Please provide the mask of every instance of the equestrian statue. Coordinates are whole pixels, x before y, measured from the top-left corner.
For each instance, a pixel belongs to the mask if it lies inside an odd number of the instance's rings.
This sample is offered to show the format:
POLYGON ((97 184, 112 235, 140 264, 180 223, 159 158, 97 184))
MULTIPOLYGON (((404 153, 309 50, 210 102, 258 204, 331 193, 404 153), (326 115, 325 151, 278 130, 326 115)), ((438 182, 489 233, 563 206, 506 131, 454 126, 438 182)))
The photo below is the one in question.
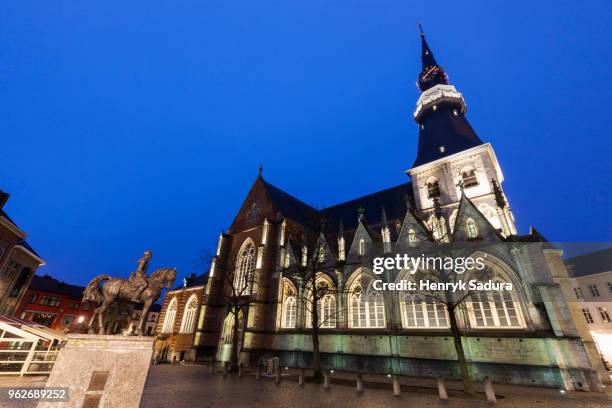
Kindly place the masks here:
POLYGON ((93 330, 94 320, 98 317, 98 334, 104 334, 103 318, 106 311, 112 303, 121 301, 139 303, 143 304, 142 314, 135 334, 140 335, 144 333, 144 327, 150 308, 159 298, 164 288, 171 289, 176 277, 176 268, 161 268, 153 272, 150 276, 145 275, 153 252, 147 250, 138 262, 137 270, 131 274, 129 279, 117 278, 112 278, 108 275, 98 275, 89 283, 84 292, 83 302, 92 302, 96 307, 88 324, 88 329, 93 330))

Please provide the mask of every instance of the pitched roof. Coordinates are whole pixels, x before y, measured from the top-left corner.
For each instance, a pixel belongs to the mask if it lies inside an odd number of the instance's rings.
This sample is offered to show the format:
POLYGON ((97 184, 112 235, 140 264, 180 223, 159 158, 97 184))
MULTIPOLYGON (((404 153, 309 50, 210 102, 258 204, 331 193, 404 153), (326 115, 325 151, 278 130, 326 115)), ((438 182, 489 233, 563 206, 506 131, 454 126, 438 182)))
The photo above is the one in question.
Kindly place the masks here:
POLYGON ((585 276, 605 272, 612 271, 612 247, 598 251, 573 257, 566 260, 565 263, 569 268, 573 276, 578 277, 585 276))
POLYGON ((297 222, 308 223, 317 218, 318 211, 314 208, 295 197, 262 179, 269 197, 275 209, 283 215, 297 222))
POLYGON ((338 232, 341 220, 342 221, 344 229, 348 231, 357 229, 358 223, 358 209, 363 207, 365 220, 368 225, 374 225, 382 223, 382 210, 384 206, 386 216, 388 221, 399 220, 403 220, 407 207, 407 202, 412 202, 413 194, 411 181, 403 184, 354 199, 326 208, 320 211, 326 216, 326 234, 338 232))
POLYGON ((46 274, 42 276, 36 275, 33 276, 29 289, 64 295, 75 300, 81 300, 83 296, 83 292, 85 287, 66 283, 53 278, 46 274))
POLYGON ((193 274, 190 276, 185 278, 186 284, 184 285, 182 284, 172 289, 173 290, 179 290, 185 288, 190 288, 194 287, 203 286, 207 284, 209 276, 207 272, 197 275, 193 274))

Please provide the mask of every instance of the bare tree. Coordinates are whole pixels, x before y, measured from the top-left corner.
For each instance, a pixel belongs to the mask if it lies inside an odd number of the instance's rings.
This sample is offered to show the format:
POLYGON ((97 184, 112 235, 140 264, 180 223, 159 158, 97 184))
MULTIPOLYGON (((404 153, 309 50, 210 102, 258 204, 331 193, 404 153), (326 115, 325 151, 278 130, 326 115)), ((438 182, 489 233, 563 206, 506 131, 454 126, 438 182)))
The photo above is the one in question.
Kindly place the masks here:
POLYGON ((325 241, 324 231, 325 227, 325 217, 317 215, 313 215, 301 237, 300 251, 296 254, 295 262, 287 265, 283 268, 284 276, 292 279, 302 286, 302 290, 298 291, 297 298, 299 304, 303 305, 305 312, 305 316, 308 320, 312 344, 313 366, 313 381, 318 382, 322 381, 320 346, 320 336, 321 328, 331 321, 337 321, 338 314, 342 312, 339 308, 340 291, 337 284, 330 284, 320 277, 326 275, 333 281, 333 277, 338 265, 325 241), (321 303, 328 294, 334 296, 334 302, 335 306, 333 312, 321 310, 321 303))

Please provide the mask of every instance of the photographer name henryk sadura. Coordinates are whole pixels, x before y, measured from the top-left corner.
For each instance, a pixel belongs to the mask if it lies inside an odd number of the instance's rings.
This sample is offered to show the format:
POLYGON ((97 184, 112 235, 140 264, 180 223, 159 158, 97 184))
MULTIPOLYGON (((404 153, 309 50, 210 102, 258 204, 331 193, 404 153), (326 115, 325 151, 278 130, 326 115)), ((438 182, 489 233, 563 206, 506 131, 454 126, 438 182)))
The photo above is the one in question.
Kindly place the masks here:
POLYGON ((453 278, 453 274, 462 275, 466 272, 482 272, 485 267, 484 259, 480 257, 428 257, 423 254, 419 257, 415 257, 404 254, 396 254, 396 257, 377 257, 373 259, 372 271, 377 275, 381 275, 385 270, 408 270, 412 276, 418 271, 428 275, 434 275, 441 274, 446 279, 437 280, 423 279, 411 280, 403 279, 396 282, 385 282, 381 279, 374 280, 372 288, 378 291, 396 290, 401 291, 449 291, 453 292, 470 291, 513 291, 512 283, 489 280, 483 281, 475 279, 465 280, 453 278))

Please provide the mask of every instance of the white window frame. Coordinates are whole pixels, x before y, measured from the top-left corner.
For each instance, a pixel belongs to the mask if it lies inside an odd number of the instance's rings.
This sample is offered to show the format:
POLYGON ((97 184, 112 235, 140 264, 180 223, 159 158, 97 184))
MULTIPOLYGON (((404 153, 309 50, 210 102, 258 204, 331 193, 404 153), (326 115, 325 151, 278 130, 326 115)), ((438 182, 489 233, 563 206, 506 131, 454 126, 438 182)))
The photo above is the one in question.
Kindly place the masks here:
POLYGON ((477 238, 478 236, 478 228, 475 222, 472 218, 468 218, 466 221, 466 228, 467 234, 469 238, 477 238))
POLYGON ((516 329, 525 327, 522 311, 519 303, 514 292, 504 291, 493 291, 491 292, 478 292, 472 295, 467 301, 470 320, 472 327, 480 329, 516 329), (501 310, 505 313, 501 317, 505 319, 508 324, 502 326, 495 296, 499 297, 498 299, 502 306, 501 310), (517 322, 516 324, 512 324, 510 310, 514 310, 517 322), (512 308, 508 307, 508 302, 512 304, 512 308), (479 323, 478 319, 482 320, 483 324, 479 323), (505 298, 510 295, 510 299, 505 298), (478 301, 473 300, 478 298, 478 301))
POLYGON ((400 300, 402 321, 402 327, 408 329, 446 329, 450 328, 450 320, 446 306, 442 303, 424 300, 420 300, 411 295, 406 295, 400 300), (418 324, 417 317, 420 312, 422 324, 418 324), (410 309, 412 312, 412 319, 409 315, 410 309))
POLYGON ((173 331, 176 315, 178 304, 177 298, 173 297, 169 304, 167 308, 166 313, 162 327, 162 333, 172 333, 173 331))
POLYGON ((253 240, 247 239, 242 246, 237 257, 236 268, 235 272, 234 283, 237 293, 244 295, 250 295, 250 282, 253 272, 254 274, 257 253, 253 240))
POLYGON ((582 308, 581 310, 587 324, 591 324, 594 323, 594 320, 588 308, 582 308))
POLYGON ((283 311, 281 321, 281 328, 288 329, 293 329, 296 327, 297 313, 297 301, 295 296, 287 296, 283 303, 283 311))
POLYGON ((180 333, 193 333, 195 326, 196 315, 198 304, 197 298, 195 294, 193 294, 186 303, 184 310, 180 328, 180 333))

